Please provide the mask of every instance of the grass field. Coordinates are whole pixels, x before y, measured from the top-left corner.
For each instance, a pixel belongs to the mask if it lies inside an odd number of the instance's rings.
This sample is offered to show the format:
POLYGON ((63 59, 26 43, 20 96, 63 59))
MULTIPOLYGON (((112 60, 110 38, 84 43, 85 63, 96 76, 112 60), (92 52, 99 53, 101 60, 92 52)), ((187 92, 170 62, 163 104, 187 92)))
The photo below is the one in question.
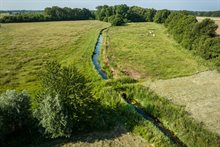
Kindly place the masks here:
POLYGON ((49 60, 57 60, 65 65, 72 63, 74 63, 79 69, 87 71, 91 77, 96 79, 99 77, 94 69, 91 60, 91 56, 100 30, 108 26, 108 24, 103 22, 97 21, 65 21, 63 22, 52 22, 30 23, 24 23, 2 24, 2 27, 0 29, 0 56, 1 60, 0 69, 0 87, 1 91, 8 89, 16 89, 21 90, 25 89, 31 92, 35 91, 38 87, 37 74, 42 68, 45 63, 49 60))
POLYGON ((220 75, 218 72, 214 71, 207 71, 191 76, 165 80, 160 80, 153 82, 150 84, 150 88, 160 95, 161 95, 167 98, 180 105, 184 105, 186 106, 186 110, 191 113, 193 117, 200 122, 203 122, 205 126, 214 132, 218 133, 220 136, 220 85, 220 75))
POLYGON ((103 55, 103 63, 107 64, 111 70, 110 69, 109 74, 111 72, 115 78, 125 75, 131 76, 136 79, 164 79, 177 77, 182 76, 190 75, 208 69, 204 64, 205 63, 202 59, 198 57, 194 57, 190 52, 180 47, 167 33, 165 28, 161 25, 153 23, 131 23, 126 26, 116 27, 112 27, 104 32, 104 43, 102 57, 103 55))

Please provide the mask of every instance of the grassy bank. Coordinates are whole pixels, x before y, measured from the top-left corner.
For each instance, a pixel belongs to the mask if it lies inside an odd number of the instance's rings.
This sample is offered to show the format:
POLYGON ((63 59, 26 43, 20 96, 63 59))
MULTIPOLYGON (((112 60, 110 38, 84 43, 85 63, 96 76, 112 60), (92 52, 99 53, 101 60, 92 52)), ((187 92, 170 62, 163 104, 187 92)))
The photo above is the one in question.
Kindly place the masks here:
POLYGON ((127 98, 136 105, 137 105, 142 108, 145 112, 149 113, 158 118, 166 128, 170 130, 183 142, 188 146, 218 146, 219 143, 220 145, 220 139, 218 135, 214 133, 212 133, 206 129, 205 129, 203 124, 198 122, 194 120, 190 114, 185 111, 183 106, 179 106, 172 103, 168 100, 162 97, 160 97, 153 92, 146 88, 140 85, 134 85, 130 84, 132 85, 126 85, 116 88, 122 92, 123 92, 127 94, 127 98))
POLYGON ((64 65, 74 64, 81 70, 85 70, 91 78, 96 79, 100 79, 95 70, 93 70, 93 66, 91 62, 91 56, 100 30, 108 26, 109 24, 97 21, 64 21, 62 22, 48 22, 36 23, 2 24, 2 27, 0 29, 0 56, 1 60, 0 71, 0 87, 1 91, 8 89, 14 89, 21 90, 25 89, 31 92, 31 93, 37 89, 39 84, 37 80, 37 74, 42 68, 45 63, 49 60, 57 60, 64 65))
POLYGON ((190 52, 185 50, 178 45, 166 31, 166 30, 162 25, 153 23, 131 23, 126 26, 116 27, 112 27, 105 31, 104 36, 103 54, 102 52, 104 66, 104 69, 107 64, 109 68, 109 73, 114 75, 115 78, 120 77, 126 75, 130 76, 136 79, 164 79, 177 77, 189 75, 208 69, 205 64, 207 64, 201 58, 193 56, 190 52))

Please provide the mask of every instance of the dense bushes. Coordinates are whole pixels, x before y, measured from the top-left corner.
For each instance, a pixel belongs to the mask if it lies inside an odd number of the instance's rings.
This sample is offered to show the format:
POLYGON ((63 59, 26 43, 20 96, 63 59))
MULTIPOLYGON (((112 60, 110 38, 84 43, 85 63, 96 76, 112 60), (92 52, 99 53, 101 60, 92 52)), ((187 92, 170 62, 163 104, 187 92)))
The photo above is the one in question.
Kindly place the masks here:
POLYGON ((123 19, 120 15, 112 15, 114 16, 110 16, 108 19, 108 22, 110 22, 112 26, 120 26, 124 24, 125 23, 123 19))
POLYGON ((1 94, 0 99, 0 129, 1 127, 0 136, 0 142, 2 143, 7 139, 13 139, 9 137, 11 136, 12 137, 18 135, 22 133, 26 133, 26 135, 30 135, 30 134, 32 130, 32 114, 30 109, 31 107, 30 100, 30 96, 25 92, 18 93, 14 90, 9 90, 4 93, 1 94))
POLYGON ((34 22, 45 21, 46 19, 46 17, 42 14, 18 14, 16 15, 11 15, 5 16, 2 18, 0 20, 1 23, 5 23, 16 22, 34 22))
POLYGON ((188 14, 197 16, 201 16, 214 17, 220 17, 220 11, 188 11, 188 14))
POLYGON ((105 5, 103 6, 99 6, 96 8, 97 10, 95 13, 96 19, 103 21, 109 22, 113 25, 115 25, 117 23, 114 22, 121 22, 117 24, 123 25, 124 23, 131 22, 143 22, 147 21, 149 22, 153 21, 154 15, 156 14, 156 10, 154 9, 147 9, 140 7, 135 6, 129 7, 126 5, 121 5, 109 6, 105 5), (115 19, 117 20, 114 20, 115 19))
POLYGON ((74 8, 73 9, 69 8, 66 7, 62 8, 55 6, 52 7, 50 8, 51 7, 45 8, 44 13, 47 18, 47 20, 87 20, 92 19, 92 14, 90 10, 83 8, 84 9, 74 8))
POLYGON ((45 134, 50 136, 53 138, 65 136, 67 137, 76 132, 83 131, 89 131, 93 128, 94 129, 97 123, 98 119, 98 113, 99 103, 94 100, 92 93, 91 86, 86 83, 88 82, 86 79, 74 66, 68 67, 61 67, 57 62, 51 62, 48 66, 45 72, 42 76, 42 80, 43 84, 42 86, 44 90, 39 94, 37 98, 38 104, 35 114, 40 123, 45 130, 45 134))
MULTIPOLYGON (((201 23, 196 20, 196 17, 182 12, 174 12, 165 20, 165 25, 168 29, 169 33, 171 33, 174 37, 174 39, 184 47, 190 50, 192 50, 203 57, 203 58, 208 59, 219 60, 220 52, 220 39, 216 37, 216 30, 218 27, 213 20, 208 19, 204 19, 201 23)), ((218 63, 220 62, 215 62, 218 63)))
POLYGON ((164 23, 166 19, 167 19, 171 12, 169 10, 163 9, 165 10, 161 10, 157 11, 157 12, 154 18, 154 22, 159 23, 164 23))

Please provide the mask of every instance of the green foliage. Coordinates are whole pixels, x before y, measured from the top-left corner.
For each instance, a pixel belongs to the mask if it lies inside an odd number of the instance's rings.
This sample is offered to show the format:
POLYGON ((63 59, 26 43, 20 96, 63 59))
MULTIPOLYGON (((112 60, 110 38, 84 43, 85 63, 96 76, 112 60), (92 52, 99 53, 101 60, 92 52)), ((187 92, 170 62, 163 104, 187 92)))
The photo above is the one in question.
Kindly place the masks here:
POLYGON ((1 130, 0 135, 0 140, 3 139, 9 139, 7 136, 18 133, 22 131, 23 132, 30 132, 33 126, 30 125, 32 125, 31 120, 32 122, 32 116, 30 108, 31 108, 30 100, 30 96, 25 92, 23 92, 19 93, 14 90, 7 90, 6 92, 1 94, 0 99, 0 126, 1 130))
POLYGON ((72 9, 67 7, 61 8, 57 6, 53 6, 53 7, 50 8, 50 7, 45 8, 44 13, 48 20, 87 20, 92 18, 92 14, 90 10, 83 8, 84 9, 74 8, 72 9))
POLYGON ((200 16, 215 17, 220 17, 220 11, 189 11, 187 12, 191 15, 200 16))
POLYGON ((198 49, 200 54, 206 59, 211 59, 220 57, 220 38, 209 38, 204 41, 200 41, 199 45, 199 49, 198 49))
POLYGON ((156 15, 154 17, 154 22, 159 23, 165 23, 166 19, 167 19, 171 12, 168 10, 165 9, 157 11, 156 15))
MULTIPOLYGON (((161 121, 165 127, 174 132, 176 136, 188 146, 194 146, 195 144, 198 146, 215 146, 219 144, 220 144, 219 136, 218 135, 206 130, 202 124, 194 120, 184 109, 184 107, 179 106, 175 105, 168 100, 162 97, 159 97, 158 95, 146 88, 141 85, 125 85, 120 87, 119 91, 126 93, 128 98, 132 101, 136 102, 136 104, 140 106, 146 112, 150 113, 161 121)), ((137 130, 141 131, 140 128, 137 130)))
POLYGON ((219 48, 220 44, 220 39, 215 37, 216 33, 216 30, 218 27, 213 20, 209 19, 205 19, 201 22, 197 22, 196 17, 191 15, 186 14, 181 12, 173 12, 168 18, 165 23, 165 25, 168 29, 168 30, 174 37, 177 41, 179 43, 184 47, 190 50, 194 50, 194 51, 205 59, 214 59, 219 57, 220 56, 220 52, 219 48))
POLYGON ((87 82, 86 78, 73 66, 67 67, 61 67, 61 65, 56 62, 52 62, 47 65, 45 73, 42 74, 42 89, 44 89, 37 97, 38 105, 36 110, 35 115, 39 121, 43 128, 45 128, 45 133, 53 138, 61 137, 63 136, 67 137, 76 132, 81 131, 88 131, 92 129, 90 128, 95 128, 96 124, 95 121, 98 121, 97 116, 97 112, 98 104, 93 97, 91 90, 91 86, 87 82))
POLYGON ((17 22, 35 22, 57 20, 55 21, 64 20, 86 20, 93 19, 94 16, 93 16, 91 11, 87 9, 83 8, 84 9, 74 8, 72 9, 67 7, 63 8, 61 8, 57 6, 53 6, 53 7, 50 8, 50 7, 45 8, 44 13, 45 14, 37 13, 28 13, 12 15, 2 16, 4 17, 0 19, 0 22, 4 23, 17 22))
POLYGON ((2 18, 0 20, 1 23, 5 23, 18 22, 36 22, 45 21, 46 19, 46 17, 42 14, 35 14, 29 13, 31 14, 23 14, 11 15, 5 16, 2 18))
POLYGON ((218 27, 217 23, 216 25, 215 22, 213 20, 209 19, 205 19, 201 22, 196 24, 194 28, 193 27, 193 32, 197 35, 201 36, 202 35, 207 35, 211 37, 214 37, 216 33, 216 30, 218 27))
POLYGON ((115 22, 120 22, 120 25, 124 23, 125 22, 140 22, 149 21, 147 22, 153 21, 154 15, 156 14, 156 10, 154 9, 147 9, 140 7, 136 6, 128 7, 129 6, 122 4, 124 5, 107 6, 109 5, 99 6, 95 8, 97 9, 95 15, 96 15, 96 19, 103 21, 107 21, 111 23, 114 22, 113 25, 118 24, 115 22), (119 18, 117 17, 120 16, 119 18))
POLYGON ((112 26, 120 26, 124 24, 125 23, 122 17, 123 16, 118 15, 114 15, 108 18, 108 22, 110 22, 112 26))

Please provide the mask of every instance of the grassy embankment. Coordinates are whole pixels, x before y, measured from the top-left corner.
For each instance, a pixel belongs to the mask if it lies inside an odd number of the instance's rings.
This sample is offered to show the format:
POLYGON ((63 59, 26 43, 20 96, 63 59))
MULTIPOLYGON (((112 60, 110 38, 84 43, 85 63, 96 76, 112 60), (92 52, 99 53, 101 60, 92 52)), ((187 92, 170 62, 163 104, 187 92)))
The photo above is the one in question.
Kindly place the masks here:
MULTIPOLYGON (((110 67, 106 69, 112 69, 108 73, 110 77, 112 72, 115 78, 127 75, 137 79, 152 80, 157 79, 165 79, 183 76, 190 75, 202 71, 209 69, 204 65, 207 64, 203 59, 193 56, 190 52, 184 49, 173 40, 171 36, 168 35, 165 28, 161 25, 153 23, 132 23, 127 26, 116 27, 112 27, 106 31, 105 30, 104 37, 105 35, 104 41, 105 45, 107 42, 107 53, 105 48, 103 48, 103 62, 108 64, 110 67), (154 32, 151 34, 148 32, 150 31, 154 32)), ((106 45, 103 46, 106 47, 106 45)))
MULTIPOLYGON (((190 52, 180 47, 167 33, 165 29, 162 25, 151 23, 142 23, 134 24, 132 23, 127 26, 117 27, 112 27, 104 32, 104 44, 102 48, 102 56, 103 68, 107 71, 109 77, 120 78, 124 76, 129 76, 140 80, 140 82, 147 80, 165 79, 190 75, 209 69, 213 65, 205 61, 199 57, 195 56, 190 52), (154 31, 150 35, 149 31, 154 31)), ((151 113, 161 121, 165 127, 174 132, 177 137, 188 146, 218 146, 219 142, 219 136, 206 130, 202 124, 196 121, 185 111, 184 107, 178 106, 163 98, 158 96, 148 89, 138 84, 123 85, 122 83, 119 87, 116 86, 117 91, 121 93, 123 92, 127 94, 128 99, 139 105, 147 112, 151 113)), ((135 132, 136 128, 132 131, 135 132)))
POLYGON ((45 63, 49 60, 57 60, 65 65, 71 64, 75 64, 80 70, 84 70, 92 77, 90 78, 99 79, 97 72, 93 70, 93 66, 90 60, 96 41, 100 30, 105 27, 109 26, 109 24, 97 21, 69 21, 65 22, 55 22, 33 23, 26 23, 2 24, 2 27, 0 29, 0 56, 1 60, 0 69, 0 92, 9 89, 14 89, 21 90, 25 89, 32 93, 38 89, 39 83, 37 79, 37 74, 42 68, 45 63))

